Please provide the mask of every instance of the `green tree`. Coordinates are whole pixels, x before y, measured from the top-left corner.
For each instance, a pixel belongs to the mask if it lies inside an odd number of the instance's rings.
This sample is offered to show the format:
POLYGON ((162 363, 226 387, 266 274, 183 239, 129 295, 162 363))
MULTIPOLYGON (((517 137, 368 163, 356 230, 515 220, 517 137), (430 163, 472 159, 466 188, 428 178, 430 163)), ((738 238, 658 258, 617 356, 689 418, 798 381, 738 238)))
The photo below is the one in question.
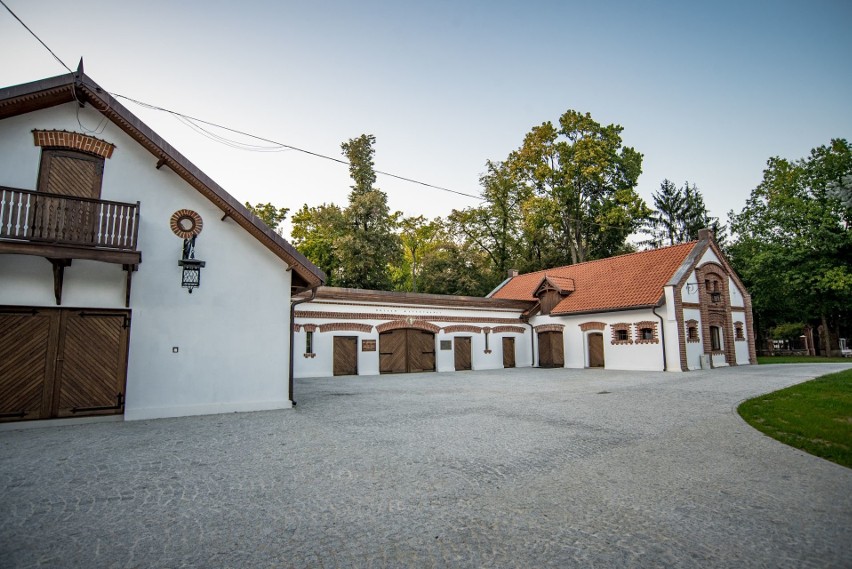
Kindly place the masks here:
POLYGON ((422 292, 427 293, 472 296, 484 296, 493 288, 481 277, 488 272, 488 258, 484 253, 468 244, 459 244, 452 241, 443 241, 431 249, 423 258, 422 269, 420 280, 422 292))
POLYGON ((333 204, 324 204, 314 207, 310 207, 306 204, 293 215, 291 236, 294 246, 313 263, 323 270, 327 276, 327 285, 332 286, 338 286, 340 279, 340 260, 336 250, 336 245, 346 228, 343 212, 339 207, 333 204))
POLYGON ((531 197, 531 192, 523 185, 518 183, 505 163, 488 161, 486 165, 487 171, 479 178, 482 189, 483 205, 462 210, 453 210, 448 219, 453 235, 461 236, 469 245, 487 255, 490 262, 489 272, 493 275, 490 279, 496 285, 506 276, 507 269, 516 267, 520 257, 524 256, 521 250, 523 230, 521 217, 519 214, 522 203, 531 197))
POLYGON ((634 189, 641 173, 642 155, 630 147, 623 146, 621 137, 622 127, 614 124, 603 126, 589 116, 570 109, 560 117, 558 129, 549 121, 532 129, 526 136, 521 147, 510 155, 508 162, 518 182, 524 184, 533 192, 551 203, 551 219, 558 241, 558 251, 563 252, 561 265, 610 256, 622 251, 627 237, 639 227, 650 211, 634 189))
POLYGON ((709 214, 700 191, 695 184, 685 183, 683 187, 678 187, 668 179, 664 179, 658 192, 653 193, 654 210, 648 218, 642 230, 649 238, 642 243, 654 248, 692 241, 698 239, 698 231, 703 228, 709 228, 713 230, 718 242, 723 243, 726 237, 726 227, 709 214))
POLYGON ((271 228, 280 234, 280 225, 285 219, 290 210, 287 208, 278 208, 271 203, 260 203, 253 205, 249 202, 245 202, 245 207, 259 218, 271 228))
POLYGON ((831 331, 847 326, 852 298, 852 233, 850 229, 851 210, 834 191, 852 171, 852 148, 846 140, 836 138, 828 145, 813 149, 809 157, 795 161, 774 157, 768 161, 763 180, 755 189, 739 214, 729 213, 734 240, 728 251, 732 262, 752 294, 757 322, 764 333, 774 326, 791 321, 814 322, 822 325, 821 343, 826 354, 832 349, 831 331))
POLYGON ((422 262, 423 258, 440 238, 443 232, 443 224, 440 217, 428 222, 424 216, 420 216, 404 218, 399 222, 400 233, 399 234, 403 252, 400 263, 395 268, 394 279, 397 283, 396 290, 416 292, 420 289, 418 285, 422 271, 422 262))
POLYGON ((396 233, 396 216, 390 214, 385 193, 374 187, 376 176, 373 163, 375 136, 365 134, 341 144, 342 151, 349 161, 350 174, 354 182, 349 195, 349 206, 343 211, 344 229, 335 243, 335 251, 340 263, 339 285, 347 287, 386 290, 392 289, 391 265, 398 264, 401 253, 400 239, 396 233))

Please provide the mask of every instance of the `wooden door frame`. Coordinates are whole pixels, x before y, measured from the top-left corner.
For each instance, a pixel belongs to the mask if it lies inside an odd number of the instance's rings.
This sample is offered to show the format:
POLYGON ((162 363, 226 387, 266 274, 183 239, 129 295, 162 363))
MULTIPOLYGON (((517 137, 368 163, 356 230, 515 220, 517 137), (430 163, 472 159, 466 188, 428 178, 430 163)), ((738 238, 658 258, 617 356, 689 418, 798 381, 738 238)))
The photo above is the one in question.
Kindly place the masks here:
POLYGON ((602 332, 589 332, 586 336, 586 350, 587 368, 598 368, 605 369, 606 361, 604 346, 604 336, 602 332), (591 341, 592 336, 600 337, 601 349, 601 366, 592 366, 591 341))
POLYGON ((342 336, 336 335, 333 337, 332 356, 333 376, 348 375, 358 375, 358 336, 342 336), (338 339, 342 344, 344 340, 347 342, 351 341, 354 345, 354 371, 350 373, 337 374, 336 371, 338 339))

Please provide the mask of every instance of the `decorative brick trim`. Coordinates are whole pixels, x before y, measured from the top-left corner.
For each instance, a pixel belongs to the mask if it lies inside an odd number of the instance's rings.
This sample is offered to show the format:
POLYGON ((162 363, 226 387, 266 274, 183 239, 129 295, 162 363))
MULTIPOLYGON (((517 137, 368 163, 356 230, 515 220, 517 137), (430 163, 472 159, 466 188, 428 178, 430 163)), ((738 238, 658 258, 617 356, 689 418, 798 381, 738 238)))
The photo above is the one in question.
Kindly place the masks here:
POLYGON ((397 329, 408 328, 422 330, 437 333, 440 331, 440 327, 432 323, 420 320, 414 320, 412 317, 405 320, 397 320, 376 326, 376 330, 381 333, 397 329))
POLYGON ((756 348, 753 321, 752 305, 750 294, 744 294, 746 330, 748 346, 749 360, 750 364, 756 365, 757 363, 756 348))
POLYGON ((318 326, 321 333, 327 332, 346 331, 369 333, 373 331, 373 325, 353 323, 339 322, 337 323, 323 324, 318 326))
POLYGON ((635 344, 655 344, 659 343, 658 328, 658 323, 651 321, 641 321, 641 322, 634 324, 636 337, 635 344), (651 329, 652 333, 652 339, 645 339, 641 338, 641 331, 644 329, 651 329))
POLYGON ((33 130, 34 140, 34 145, 39 147, 64 148, 75 150, 99 156, 107 159, 111 157, 115 149, 115 145, 100 139, 90 136, 78 133, 62 130, 33 130))
POLYGON ((299 324, 295 324, 294 322, 293 327, 293 332, 297 332, 297 333, 301 331, 301 325, 299 324))
POLYGON ((319 327, 315 324, 303 324, 302 327, 303 328, 305 332, 314 332, 319 327))
POLYGON ((499 318, 477 317, 453 316, 435 316, 434 314, 422 315, 413 314, 411 315, 391 314, 369 313, 357 313, 322 311, 301 311, 297 310, 295 313, 295 318, 304 318, 338 320, 397 320, 403 318, 409 318, 415 320, 433 320, 439 322, 455 323, 516 324, 520 322, 520 316, 513 318, 499 318))
POLYGON ((744 323, 739 321, 734 321, 734 342, 742 341, 746 341, 744 334, 744 323))
POLYGON ((729 274, 725 267, 715 262, 708 262, 696 268, 699 286, 699 296, 704 352, 716 355, 725 355, 726 364, 733 366, 737 366, 733 336, 732 312, 730 304, 729 279, 729 274), (710 326, 718 326, 723 334, 721 350, 712 351, 712 337, 710 331, 710 326), (718 282, 719 302, 712 302, 711 291, 706 290, 706 281, 718 282))
POLYGON ((483 332, 483 328, 475 326, 469 325, 451 325, 443 328, 443 332, 446 333, 464 332, 475 333, 479 334, 483 332))
POLYGON ((565 326, 562 324, 546 324, 540 325, 535 327, 534 329, 536 333, 548 332, 562 332, 565 326))
POLYGON ((686 341, 689 343, 697 343, 701 341, 700 335, 698 332, 699 323, 696 319, 691 319, 686 321, 685 325, 686 329, 686 341), (692 335, 690 334, 690 330, 694 330, 696 334, 692 335))
POLYGON ((601 331, 605 330, 606 324, 602 322, 586 322, 578 325, 583 333, 590 330, 597 330, 601 331))
POLYGON ((517 333, 521 334, 525 333, 526 329, 522 327, 518 326, 497 326, 491 329, 493 333, 517 333))
POLYGON ((631 332, 631 323, 618 323, 610 325, 611 331, 611 345, 627 345, 633 343, 631 332), (625 330, 626 332, 626 340, 618 340, 618 331, 625 330))

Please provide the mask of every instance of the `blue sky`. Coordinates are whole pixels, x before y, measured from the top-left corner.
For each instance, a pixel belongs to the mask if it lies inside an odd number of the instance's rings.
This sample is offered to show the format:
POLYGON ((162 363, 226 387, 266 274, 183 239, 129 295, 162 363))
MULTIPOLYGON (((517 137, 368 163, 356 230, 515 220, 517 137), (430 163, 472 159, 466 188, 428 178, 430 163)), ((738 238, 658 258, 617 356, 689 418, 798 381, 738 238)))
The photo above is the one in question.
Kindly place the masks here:
MULTIPOLYGON (((478 194, 478 179, 486 160, 503 160, 532 127, 572 109, 590 113, 598 122, 622 124, 624 142, 645 155, 638 190, 648 202, 663 178, 698 184, 713 215, 725 218, 729 210, 741 210, 770 156, 799 158, 833 138, 852 138, 852 1, 679 2, 315 1, 149 1, 142 3, 89 0, 75 2, 4 0, 73 69, 82 55, 87 73, 107 90, 316 152, 340 157, 340 142, 364 133, 376 135, 376 168, 463 192, 478 194)), ((241 201, 270 202, 293 209, 326 202, 346 203, 350 182, 347 167, 294 152, 257 153, 232 149, 204 138, 169 115, 125 104, 241 201)), ((0 9, 0 85, 8 86, 62 73, 64 69, 4 10, 0 9)), ((433 217, 478 203, 474 200, 380 176, 378 184, 388 195, 391 209, 433 217)))

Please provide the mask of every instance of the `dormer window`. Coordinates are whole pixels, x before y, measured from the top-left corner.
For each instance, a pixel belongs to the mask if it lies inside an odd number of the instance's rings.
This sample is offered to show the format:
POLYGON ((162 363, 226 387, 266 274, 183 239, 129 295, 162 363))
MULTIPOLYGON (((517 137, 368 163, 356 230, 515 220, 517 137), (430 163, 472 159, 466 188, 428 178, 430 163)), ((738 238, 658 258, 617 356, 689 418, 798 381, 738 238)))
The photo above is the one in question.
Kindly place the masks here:
POLYGON ((558 277, 545 275, 536 289, 534 295, 539 299, 540 311, 542 315, 549 315, 552 310, 567 296, 574 291, 574 281, 572 278, 558 277))

